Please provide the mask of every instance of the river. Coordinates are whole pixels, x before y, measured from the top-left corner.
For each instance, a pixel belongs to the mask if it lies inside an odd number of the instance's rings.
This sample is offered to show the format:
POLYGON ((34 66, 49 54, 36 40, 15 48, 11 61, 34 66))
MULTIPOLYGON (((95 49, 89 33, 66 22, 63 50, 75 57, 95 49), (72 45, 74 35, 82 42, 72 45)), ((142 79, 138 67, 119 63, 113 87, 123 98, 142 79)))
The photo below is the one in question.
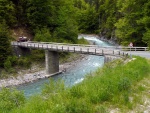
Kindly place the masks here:
MULTIPOLYGON (((102 56, 87 55, 85 58, 78 62, 73 66, 70 67, 72 68, 68 68, 64 73, 57 75, 53 76, 52 78, 57 81, 58 80, 62 79, 67 87, 69 87, 78 83, 82 81, 88 73, 94 72, 98 67, 102 67, 104 63, 104 57, 102 56)), ((42 79, 37 81, 36 81, 32 83, 28 83, 23 85, 21 85, 16 88, 22 91, 23 91, 26 97, 29 97, 35 94, 40 94, 44 84, 48 83, 49 81, 49 79, 42 79)), ((107 43, 100 40, 93 35, 80 35, 79 38, 83 37, 87 40, 93 42, 94 42, 94 44, 104 47, 106 46, 110 46, 111 45, 107 43)))

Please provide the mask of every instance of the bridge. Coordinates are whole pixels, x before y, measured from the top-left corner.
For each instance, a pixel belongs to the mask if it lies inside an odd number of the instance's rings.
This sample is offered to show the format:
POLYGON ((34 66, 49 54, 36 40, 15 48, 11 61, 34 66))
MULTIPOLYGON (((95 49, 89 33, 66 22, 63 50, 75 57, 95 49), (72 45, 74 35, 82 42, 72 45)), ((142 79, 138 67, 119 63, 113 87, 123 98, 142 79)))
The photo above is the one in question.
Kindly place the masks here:
POLYGON ((129 55, 127 54, 129 53, 125 52, 121 50, 123 49, 127 50, 131 48, 127 48, 109 47, 102 47, 95 45, 91 45, 73 44, 58 43, 46 42, 35 42, 30 41, 26 42, 11 42, 11 44, 13 47, 16 54, 16 55, 20 56, 21 55, 25 55, 29 53, 30 49, 38 49, 45 50, 45 54, 46 72, 47 74, 51 74, 59 72, 59 52, 68 52, 84 54, 92 55, 105 56, 105 58, 107 61, 109 57, 107 56, 122 57, 129 55))

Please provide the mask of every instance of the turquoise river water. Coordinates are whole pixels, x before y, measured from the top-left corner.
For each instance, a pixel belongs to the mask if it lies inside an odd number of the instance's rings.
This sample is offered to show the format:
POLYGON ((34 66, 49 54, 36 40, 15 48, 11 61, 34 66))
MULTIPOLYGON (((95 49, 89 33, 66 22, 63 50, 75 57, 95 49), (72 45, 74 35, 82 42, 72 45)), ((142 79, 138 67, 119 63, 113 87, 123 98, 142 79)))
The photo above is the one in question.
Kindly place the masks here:
MULTIPOLYGON (((66 70, 67 71, 63 73, 58 75, 53 76, 52 78, 57 81, 57 80, 62 79, 64 82, 66 86, 71 86, 76 84, 82 81, 88 73, 94 72, 98 67, 102 67, 104 63, 104 57, 102 56, 87 55, 85 58, 78 62, 77 63, 77 64, 66 70)), ((41 79, 32 83, 28 83, 23 85, 21 85, 16 88, 24 92, 25 96, 28 97, 32 96, 32 95, 41 93, 41 91, 44 85, 45 84, 49 82, 49 81, 48 77, 47 79, 41 79)), ((88 40, 95 43, 97 45, 105 47, 105 46, 109 46, 111 45, 107 43, 100 40, 94 36, 92 36, 84 35, 83 37, 87 40, 88 40)), ((81 38, 81 36, 78 37, 81 38)))

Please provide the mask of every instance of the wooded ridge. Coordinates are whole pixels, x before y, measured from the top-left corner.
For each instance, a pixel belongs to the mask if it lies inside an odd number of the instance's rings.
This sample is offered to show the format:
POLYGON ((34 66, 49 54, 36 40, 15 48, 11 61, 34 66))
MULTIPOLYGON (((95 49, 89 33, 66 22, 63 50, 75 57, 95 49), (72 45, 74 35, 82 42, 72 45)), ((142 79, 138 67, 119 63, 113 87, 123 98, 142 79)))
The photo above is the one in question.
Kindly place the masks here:
POLYGON ((27 35, 23 30, 17 35, 13 34, 17 34, 16 29, 22 28, 26 30, 30 36, 29 38, 32 40, 48 42, 52 41, 53 42, 58 42, 77 43, 77 37, 79 33, 95 33, 109 40, 113 40, 117 41, 120 45, 128 45, 131 41, 134 46, 149 46, 150 44, 150 1, 148 0, 129 0, 131 1, 125 0, 68 0, 43 0, 45 1, 37 0, 0 0, 0 42, 1 40, 0 49, 0 60, 2 60, 2 65, 10 54, 10 48, 9 41, 16 39, 18 35, 23 36, 27 35))

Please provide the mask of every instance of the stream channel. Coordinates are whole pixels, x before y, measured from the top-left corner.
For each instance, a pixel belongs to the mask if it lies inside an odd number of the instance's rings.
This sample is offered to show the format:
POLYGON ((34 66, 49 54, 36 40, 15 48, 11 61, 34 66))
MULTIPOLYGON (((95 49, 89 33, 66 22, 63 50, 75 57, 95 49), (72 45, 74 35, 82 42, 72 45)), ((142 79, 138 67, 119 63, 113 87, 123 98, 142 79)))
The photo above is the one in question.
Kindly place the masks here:
MULTIPOLYGON (((104 58, 103 56, 87 55, 87 56, 70 68, 67 69, 66 72, 53 76, 51 77, 56 81, 61 79, 62 80, 63 80, 66 86, 69 87, 78 83, 82 81, 87 74, 95 71, 98 67, 102 67, 104 63, 104 58)), ((29 97, 35 94, 40 94, 42 89, 44 85, 45 84, 49 82, 49 81, 48 77, 47 79, 41 79, 32 83, 28 83, 23 85, 18 86, 17 89, 23 91, 25 96, 28 97, 29 97)), ((108 46, 112 46, 111 45, 96 38, 96 36, 84 35, 79 35, 78 39, 79 38, 83 37, 87 40, 91 42, 94 42, 94 44, 104 47, 108 46)))

